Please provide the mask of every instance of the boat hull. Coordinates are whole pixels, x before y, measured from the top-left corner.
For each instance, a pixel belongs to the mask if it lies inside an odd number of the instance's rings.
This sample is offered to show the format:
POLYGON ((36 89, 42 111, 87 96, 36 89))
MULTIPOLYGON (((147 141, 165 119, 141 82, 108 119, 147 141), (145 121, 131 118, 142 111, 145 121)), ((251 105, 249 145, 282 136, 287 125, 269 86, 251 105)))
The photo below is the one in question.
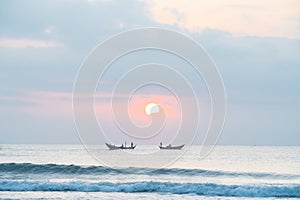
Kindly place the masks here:
POLYGON ((162 147, 164 146, 159 146, 160 149, 165 150, 181 150, 184 146, 185 145, 181 145, 177 146, 168 146, 162 147))
POLYGON ((135 149, 136 145, 134 146, 125 147, 123 146, 117 146, 106 143, 105 142, 106 145, 109 149, 110 150, 127 149, 135 149))

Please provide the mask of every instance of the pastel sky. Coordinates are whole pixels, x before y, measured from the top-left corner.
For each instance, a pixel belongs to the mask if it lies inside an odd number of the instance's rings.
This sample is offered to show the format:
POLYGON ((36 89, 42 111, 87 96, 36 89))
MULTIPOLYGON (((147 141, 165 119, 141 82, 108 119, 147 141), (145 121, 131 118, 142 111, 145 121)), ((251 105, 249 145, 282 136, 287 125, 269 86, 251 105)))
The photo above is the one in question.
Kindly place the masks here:
MULTIPOLYGON (((79 143, 72 116, 72 97, 73 83, 80 65, 94 47, 112 35, 135 28, 152 26, 166 28, 182 32, 189 35, 204 47, 216 64, 223 78, 227 95, 227 118, 219 144, 250 145, 300 145, 300 41, 300 0, 255 0, 251 1, 225 0, 200 1, 194 0, 185 1, 181 0, 168 1, 164 0, 97 0, 27 1, 1 0, 0 6, 0 143, 79 143)), ((178 119, 175 99, 159 94, 154 99, 164 102, 170 115, 174 117, 174 122, 178 119)), ((99 109, 106 108, 105 93, 97 95, 99 109)), ((136 117, 141 115, 138 119, 146 120, 145 115, 138 110, 136 117)), ((137 96, 141 108, 145 103, 143 99, 137 96)), ((125 59, 123 65, 131 65, 131 61, 125 59)), ((191 76, 193 81, 193 72, 185 72, 191 76)), ((113 70, 113 74, 120 73, 113 70)), ((139 62, 143 61, 140 55, 139 62)))

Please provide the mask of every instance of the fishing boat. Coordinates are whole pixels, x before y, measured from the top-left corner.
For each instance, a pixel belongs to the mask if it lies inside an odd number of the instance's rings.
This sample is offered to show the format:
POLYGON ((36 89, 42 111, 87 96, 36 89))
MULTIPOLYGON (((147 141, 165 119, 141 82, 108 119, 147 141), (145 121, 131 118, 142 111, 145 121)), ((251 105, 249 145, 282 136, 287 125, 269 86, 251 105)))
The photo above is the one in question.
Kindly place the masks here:
POLYGON ((137 146, 135 144, 134 146, 132 142, 131 146, 127 146, 125 145, 124 147, 123 143, 121 146, 112 145, 112 144, 105 143, 106 145, 109 149, 110 150, 126 149, 133 149, 137 146))
POLYGON ((164 145, 163 147, 161 143, 159 146, 160 149, 165 150, 180 150, 184 147, 184 143, 183 145, 173 146, 170 144, 164 147, 164 145))

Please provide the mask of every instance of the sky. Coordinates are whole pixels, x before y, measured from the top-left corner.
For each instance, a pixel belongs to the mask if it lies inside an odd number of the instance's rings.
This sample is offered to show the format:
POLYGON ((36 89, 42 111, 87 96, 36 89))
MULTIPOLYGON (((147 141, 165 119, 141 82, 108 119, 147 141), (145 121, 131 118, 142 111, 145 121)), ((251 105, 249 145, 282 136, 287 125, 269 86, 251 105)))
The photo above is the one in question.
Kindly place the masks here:
MULTIPOLYGON (((265 0, 241 1, 233 0, 191 1, 176 0, 172 1, 158 0, 97 0, 27 1, 1 0, 0 6, 0 143, 80 143, 73 120, 72 109, 72 98, 73 84, 80 66, 91 50, 110 36, 136 28, 149 27, 159 27, 178 31, 190 36, 204 47, 218 68, 223 79, 227 96, 227 114, 223 131, 218 143, 224 145, 300 145, 300 55, 300 2, 296 0, 265 0)), ((129 59, 124 59, 119 65, 127 66, 145 61, 148 55, 154 55, 146 51, 144 55, 135 54, 129 59)), ((169 100, 169 113, 177 106, 174 99, 169 100)), ((113 70, 106 80, 113 80, 120 71, 113 70)), ((99 93, 99 106, 105 109, 103 97, 99 93)), ((163 101, 168 97, 159 93, 156 97, 163 101)), ((186 71, 187 75, 193 80, 193 71, 186 71)), ((157 56, 161 61, 169 56, 157 56)), ((173 60, 171 63, 182 66, 173 60)), ((112 88, 106 87, 106 93, 112 88)))

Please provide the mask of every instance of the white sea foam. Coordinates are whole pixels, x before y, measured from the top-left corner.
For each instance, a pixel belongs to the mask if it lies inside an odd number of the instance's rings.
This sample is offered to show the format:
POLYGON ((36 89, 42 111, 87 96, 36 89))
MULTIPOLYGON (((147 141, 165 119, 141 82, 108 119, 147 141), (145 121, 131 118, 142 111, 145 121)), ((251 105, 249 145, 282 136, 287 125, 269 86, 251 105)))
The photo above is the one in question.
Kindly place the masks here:
POLYGON ((23 191, 65 191, 88 192, 106 192, 139 193, 160 193, 183 194, 194 194, 208 196, 223 196, 246 197, 300 197, 300 184, 278 185, 268 185, 264 184, 258 185, 227 185, 208 183, 187 183, 165 182, 144 182, 146 181, 138 182, 120 182, 116 183, 110 182, 84 182, 80 181, 62 182, 38 181, 24 181, 2 180, 0 182, 0 191, 14 191, 18 192, 23 191))

